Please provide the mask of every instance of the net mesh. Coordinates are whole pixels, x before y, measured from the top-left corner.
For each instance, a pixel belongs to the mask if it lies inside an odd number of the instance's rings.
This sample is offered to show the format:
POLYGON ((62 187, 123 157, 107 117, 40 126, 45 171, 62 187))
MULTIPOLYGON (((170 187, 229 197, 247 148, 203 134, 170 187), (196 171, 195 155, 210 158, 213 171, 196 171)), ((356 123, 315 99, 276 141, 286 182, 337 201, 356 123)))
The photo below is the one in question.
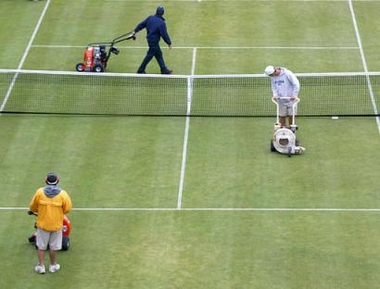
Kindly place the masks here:
MULTIPOLYGON (((275 116, 275 107, 271 101, 270 78, 260 75, 169 76, 125 74, 97 73, 59 72, 50 71, 0 70, 0 90, 2 97, 1 113, 8 113, 83 114, 181 116, 275 116)), ((301 83, 300 102, 298 110, 298 116, 371 116, 378 115, 377 109, 380 96, 380 74, 348 73, 344 74, 301 74, 297 75, 301 83)))

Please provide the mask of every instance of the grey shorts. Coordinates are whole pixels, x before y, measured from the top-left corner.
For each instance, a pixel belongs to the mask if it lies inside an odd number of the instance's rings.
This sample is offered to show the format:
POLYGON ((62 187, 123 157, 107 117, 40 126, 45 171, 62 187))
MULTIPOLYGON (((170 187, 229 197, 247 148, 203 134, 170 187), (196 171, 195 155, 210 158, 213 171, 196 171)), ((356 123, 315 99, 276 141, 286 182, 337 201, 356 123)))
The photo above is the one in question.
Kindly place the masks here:
POLYGON ((37 240, 36 244, 39 250, 45 250, 49 247, 50 250, 55 250, 53 251, 61 250, 62 246, 62 230, 61 230, 55 232, 51 232, 45 231, 39 228, 37 228, 37 240))
POLYGON ((296 105, 293 112, 293 105, 289 105, 289 106, 279 103, 279 116, 283 117, 288 116, 292 116, 294 112, 294 115, 297 115, 297 107, 296 105))

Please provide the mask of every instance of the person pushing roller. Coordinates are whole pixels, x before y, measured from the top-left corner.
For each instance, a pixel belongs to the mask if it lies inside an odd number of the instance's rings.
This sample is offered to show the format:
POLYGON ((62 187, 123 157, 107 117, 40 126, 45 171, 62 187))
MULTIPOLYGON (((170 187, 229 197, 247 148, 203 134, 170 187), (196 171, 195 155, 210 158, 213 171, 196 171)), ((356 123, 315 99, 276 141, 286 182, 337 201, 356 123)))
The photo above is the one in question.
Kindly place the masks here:
POLYGON ((295 120, 297 105, 300 101, 298 97, 300 88, 300 84, 296 76, 288 69, 281 67, 267 66, 264 71, 266 75, 271 77, 272 102, 276 104, 276 122, 274 128, 274 133, 270 143, 270 149, 273 153, 276 151, 283 154, 287 154, 288 156, 301 154, 305 151, 304 147, 300 146, 299 141, 296 136, 295 132, 297 128, 295 120))
POLYGON ((293 122, 296 114, 297 114, 297 108, 296 101, 298 97, 300 89, 300 83, 296 76, 295 76, 293 72, 283 67, 266 66, 264 73, 271 78, 271 82, 272 98, 278 102, 279 108, 279 118, 281 127, 287 127, 291 128, 294 124, 293 122))
POLYGON ((169 35, 167 31, 165 20, 163 17, 165 11, 163 6, 159 6, 156 10, 156 14, 148 16, 147 18, 138 24, 134 30, 134 34, 138 33, 142 29, 146 28, 147 36, 146 36, 149 48, 146 55, 137 72, 141 74, 145 74, 146 67, 149 63, 153 57, 155 57, 160 68, 162 74, 172 74, 172 70, 168 69, 166 65, 164 60, 162 51, 160 47, 159 42, 161 38, 162 38, 171 50, 172 46, 172 43, 169 35))
POLYGON ((72 209, 72 202, 69 194, 58 186, 59 180, 58 176, 54 173, 48 173, 45 179, 46 186, 37 189, 30 203, 29 207, 30 211, 37 214, 37 243, 38 263, 35 268, 35 271, 40 274, 45 274, 44 255, 46 250, 49 250, 50 263, 49 268, 49 272, 53 273, 59 270, 60 266, 56 261, 56 252, 62 248, 62 227, 64 215, 72 209))

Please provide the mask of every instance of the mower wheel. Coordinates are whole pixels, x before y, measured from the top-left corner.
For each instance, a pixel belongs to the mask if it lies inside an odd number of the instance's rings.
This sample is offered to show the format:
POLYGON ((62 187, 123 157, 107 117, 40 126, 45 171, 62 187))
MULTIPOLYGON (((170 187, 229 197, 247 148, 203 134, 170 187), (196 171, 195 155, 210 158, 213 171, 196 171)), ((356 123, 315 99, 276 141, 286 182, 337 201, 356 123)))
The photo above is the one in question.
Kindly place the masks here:
POLYGON ((276 150, 273 144, 273 141, 271 141, 270 144, 270 150, 271 152, 275 152, 276 150))
POLYGON ((35 244, 36 242, 36 233, 32 234, 28 239, 29 243, 35 244))
POLYGON ((67 251, 69 249, 70 245, 70 241, 69 236, 63 236, 62 241, 62 251, 67 251))
POLYGON ((104 67, 102 65, 98 64, 97 66, 96 64, 93 68, 93 72, 104 72, 104 67))
POLYGON ((84 67, 85 67, 83 63, 78 63, 76 66, 76 70, 79 72, 83 72, 84 71, 84 67))

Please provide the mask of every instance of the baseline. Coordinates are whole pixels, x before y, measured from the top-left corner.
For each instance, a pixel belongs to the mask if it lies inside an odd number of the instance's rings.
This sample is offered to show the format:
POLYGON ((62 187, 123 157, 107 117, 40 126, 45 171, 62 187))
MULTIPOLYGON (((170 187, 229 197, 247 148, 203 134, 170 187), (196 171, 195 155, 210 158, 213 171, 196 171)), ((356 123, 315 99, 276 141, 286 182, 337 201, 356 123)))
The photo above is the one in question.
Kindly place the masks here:
MULTIPOLYGON (((182 208, 150 208, 148 207, 144 208, 142 207, 138 208, 116 207, 86 207, 80 207, 71 209, 74 211, 93 211, 97 212, 128 211, 218 211, 253 212, 380 212, 380 208, 284 208, 261 208, 257 207, 253 208, 210 208, 182 208)), ((0 211, 26 211, 30 209, 27 207, 0 207, 0 211)))

